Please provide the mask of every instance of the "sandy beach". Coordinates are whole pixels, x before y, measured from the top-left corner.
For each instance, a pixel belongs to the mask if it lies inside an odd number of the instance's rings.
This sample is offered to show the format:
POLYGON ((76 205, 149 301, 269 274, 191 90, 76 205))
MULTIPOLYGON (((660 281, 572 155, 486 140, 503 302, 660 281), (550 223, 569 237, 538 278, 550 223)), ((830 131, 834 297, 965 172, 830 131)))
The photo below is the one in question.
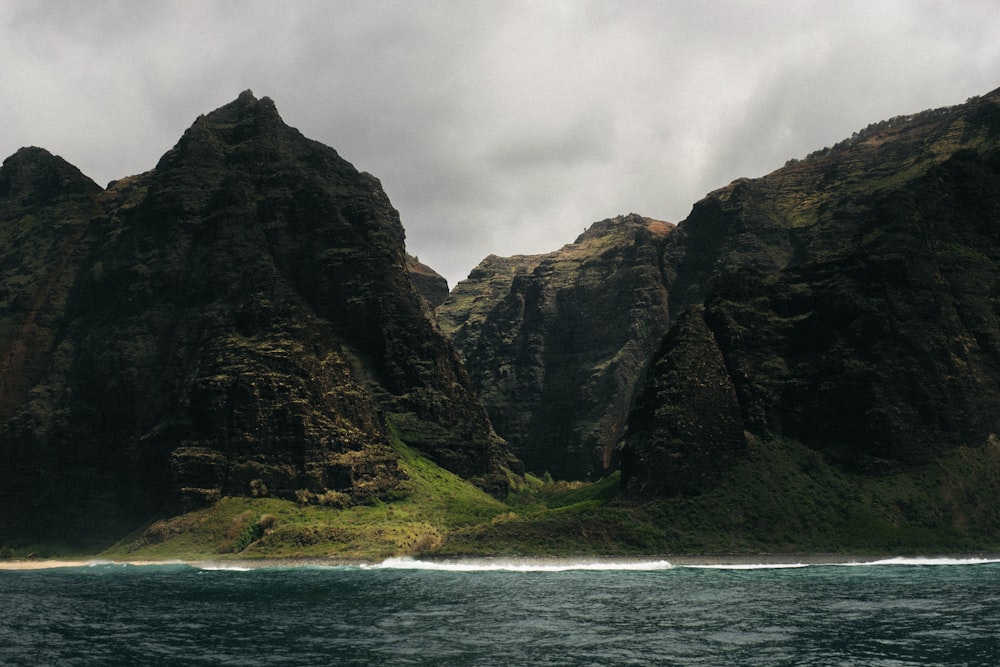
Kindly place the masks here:
POLYGON ((63 560, 30 559, 20 560, 0 561, 0 570, 34 570, 81 567, 102 564, 154 565, 173 564, 186 562, 181 560, 159 561, 114 561, 97 559, 79 560, 63 560))
POLYGON ((145 560, 73 559, 38 559, 0 560, 0 571, 59 569, 106 565, 156 566, 161 565, 188 565, 201 569, 249 569, 320 566, 331 567, 358 566, 377 566, 391 562, 396 567, 405 566, 407 561, 437 565, 459 564, 485 567, 510 566, 607 566, 611 570, 617 565, 626 567, 644 564, 652 564, 682 567, 787 567, 815 565, 876 564, 930 564, 1000 562, 1000 554, 980 552, 978 553, 905 555, 889 554, 762 554, 657 555, 622 557, 583 556, 579 557, 471 557, 467 558, 399 557, 378 561, 326 558, 194 559, 145 560))

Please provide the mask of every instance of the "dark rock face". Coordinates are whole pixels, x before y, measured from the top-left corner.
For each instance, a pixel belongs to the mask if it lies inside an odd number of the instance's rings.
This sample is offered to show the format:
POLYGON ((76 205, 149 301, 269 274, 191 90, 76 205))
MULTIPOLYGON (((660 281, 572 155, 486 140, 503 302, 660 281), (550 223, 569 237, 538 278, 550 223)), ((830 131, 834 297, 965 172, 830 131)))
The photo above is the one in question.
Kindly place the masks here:
POLYGON ((24 148, 6 160, 0 170, 0 337, 0 423, 12 416, 26 399, 30 390, 44 373, 48 350, 54 339, 54 325, 63 309, 81 257, 87 246, 84 236, 91 218, 98 214, 96 198, 102 189, 63 160, 39 148, 24 148))
POLYGON ((1000 441, 1000 90, 960 106, 887 121, 760 179, 737 181, 708 195, 678 227, 632 214, 596 223, 572 244, 546 256, 489 257, 448 295, 445 279, 405 254, 403 227, 378 181, 282 123, 272 102, 249 93, 196 121, 152 171, 114 182, 104 191, 63 160, 37 148, 21 149, 0 167, 0 536, 116 535, 160 511, 192 508, 224 495, 269 495, 337 505, 390 496, 404 479, 391 441, 396 434, 445 467, 498 493, 520 465, 490 420, 532 470, 567 479, 597 478, 620 463, 625 491, 640 499, 698 495, 734 478, 742 461, 800 460, 851 479, 877 479, 1000 441))
POLYGON ((754 181, 739 181, 701 201, 668 239, 664 259, 671 282, 671 311, 681 317, 668 339, 702 341, 663 345, 629 426, 622 465, 625 487, 646 495, 697 494, 718 482, 720 465, 695 445, 720 441, 719 453, 734 451, 732 411, 724 408, 710 433, 685 431, 684 419, 703 405, 729 406, 735 390, 742 428, 755 436, 792 438, 824 454, 826 459, 852 471, 873 474, 905 470, 963 446, 981 446, 1000 432, 1000 334, 996 288, 1000 272, 1000 92, 960 105, 877 126, 843 145, 754 181), (707 388, 684 385, 677 369, 694 368, 703 363, 707 388), (703 300, 704 310, 685 312, 703 300))
POLYGON ((6 525, 18 516, 60 520, 67 529, 94 529, 95 516, 114 521, 146 516, 164 506, 189 507, 225 495, 270 495, 322 499, 332 492, 359 502, 392 491, 402 477, 389 442, 389 425, 441 464, 490 488, 499 486, 513 460, 471 390, 454 348, 433 328, 408 273, 399 218, 375 178, 358 172, 331 149, 305 138, 282 122, 272 102, 245 92, 232 103, 199 118, 151 172, 113 183, 105 193, 59 159, 22 150, 0 170, 0 228, 7 237, 39 249, 31 254, 5 251, 4 310, 0 344, 12 361, 3 368, 0 500, 6 525))
POLYGON ((416 291, 426 301, 431 312, 447 299, 449 292, 447 280, 430 267, 420 262, 417 258, 407 255, 406 259, 408 271, 416 291))
POLYGON ((548 255, 486 258, 436 311, 442 330, 451 334, 487 407, 496 430, 509 441, 528 469, 566 479, 598 478, 617 465, 617 448, 636 389, 650 356, 655 351, 667 323, 667 297, 659 264, 662 246, 672 225, 633 214, 596 223, 572 244, 548 255))
POLYGON ((958 151, 968 148, 986 151, 998 132, 995 114, 997 92, 960 106, 934 110, 875 123, 831 149, 824 149, 759 179, 740 179, 711 193, 695 205, 688 217, 668 240, 663 262, 671 290, 671 313, 675 319, 687 305, 704 302, 718 278, 742 269, 771 273, 843 252, 864 223, 874 195, 904 188, 958 151))
POLYGON ((686 495, 718 483, 723 472, 742 457, 745 447, 742 418, 735 388, 718 345, 700 307, 691 307, 665 337, 654 364, 649 371, 649 381, 630 416, 629 427, 629 446, 622 461, 622 468, 630 471, 643 470, 643 475, 631 474, 627 479, 629 491, 639 495, 686 495))

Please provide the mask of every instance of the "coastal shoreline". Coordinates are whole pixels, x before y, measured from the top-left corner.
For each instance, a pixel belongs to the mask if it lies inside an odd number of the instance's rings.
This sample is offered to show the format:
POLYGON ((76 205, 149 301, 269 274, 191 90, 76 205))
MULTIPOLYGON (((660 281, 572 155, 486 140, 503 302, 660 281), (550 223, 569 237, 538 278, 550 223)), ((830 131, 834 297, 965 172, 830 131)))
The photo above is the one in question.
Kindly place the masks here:
POLYGON ((462 557, 402 556, 378 560, 369 560, 309 557, 220 559, 197 558, 193 559, 119 560, 99 558, 0 560, 0 571, 24 571, 75 568, 106 565, 137 566, 157 566, 186 565, 200 569, 246 570, 309 567, 377 567, 390 566, 405 570, 409 564, 441 567, 462 566, 500 569, 505 567, 518 568, 542 567, 558 569, 615 567, 632 568, 657 565, 666 569, 670 567, 747 567, 797 567, 831 565, 966 563, 1000 562, 1000 554, 991 552, 906 555, 894 554, 784 553, 691 555, 687 554, 653 554, 645 556, 603 556, 555 557, 533 556, 462 557))

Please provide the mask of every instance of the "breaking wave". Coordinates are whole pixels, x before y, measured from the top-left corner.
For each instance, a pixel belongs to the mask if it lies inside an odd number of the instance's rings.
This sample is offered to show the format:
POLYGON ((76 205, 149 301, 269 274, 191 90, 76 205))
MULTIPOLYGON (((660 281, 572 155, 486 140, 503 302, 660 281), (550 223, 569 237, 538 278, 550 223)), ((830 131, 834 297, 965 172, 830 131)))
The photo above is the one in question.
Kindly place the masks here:
POLYGON ((519 572, 560 572, 577 570, 586 571, 647 571, 671 569, 673 565, 666 560, 644 561, 624 561, 598 560, 584 561, 525 559, 439 560, 424 560, 402 557, 388 559, 379 564, 367 567, 374 569, 428 570, 455 572, 477 572, 496 571, 519 572))
POLYGON ((696 562, 691 557, 672 562, 664 559, 654 560, 624 560, 596 559, 592 560, 538 559, 492 559, 423 560, 406 557, 388 559, 376 565, 361 566, 367 569, 425 570, 455 572, 486 572, 491 571, 524 572, 605 571, 654 571, 676 569, 749 570, 794 569, 816 567, 950 566, 974 565, 1000 563, 1000 558, 974 557, 895 557, 872 560, 859 560, 811 559, 807 562, 797 561, 740 562, 731 560, 696 562))
POLYGON ((299 665, 303 666, 427 664, 454 667, 475 664, 561 666, 675 664, 996 664, 1000 595, 991 583, 1000 575, 1000 559, 977 554, 942 557, 863 557, 836 555, 674 556, 556 559, 455 559, 394 558, 375 564, 348 564, 331 559, 164 562, 64 561, 62 570, 0 572, 0 664, 132 665, 139 664, 299 665))
POLYGON ((1000 563, 1000 558, 970 557, 959 558, 951 557, 894 557, 880 560, 842 563, 846 566, 889 566, 893 565, 916 566, 940 566, 973 565, 1000 563))
POLYGON ((883 567, 906 566, 911 567, 968 566, 1000 563, 1000 558, 980 556, 945 557, 939 556, 901 556, 870 560, 811 557, 801 560, 783 560, 772 558, 763 561, 682 557, 672 561, 664 559, 623 559, 601 558, 586 559, 532 558, 425 559, 409 557, 392 557, 378 563, 365 563, 346 564, 334 561, 325 562, 321 559, 305 562, 294 560, 269 559, 258 562, 252 560, 234 561, 117 561, 109 560, 0 562, 0 570, 57 570, 76 569, 93 572, 132 571, 159 571, 176 572, 182 570, 240 572, 298 569, 323 570, 418 570, 448 572, 552 572, 584 571, 603 572, 624 571, 703 570, 779 570, 824 567, 883 567))

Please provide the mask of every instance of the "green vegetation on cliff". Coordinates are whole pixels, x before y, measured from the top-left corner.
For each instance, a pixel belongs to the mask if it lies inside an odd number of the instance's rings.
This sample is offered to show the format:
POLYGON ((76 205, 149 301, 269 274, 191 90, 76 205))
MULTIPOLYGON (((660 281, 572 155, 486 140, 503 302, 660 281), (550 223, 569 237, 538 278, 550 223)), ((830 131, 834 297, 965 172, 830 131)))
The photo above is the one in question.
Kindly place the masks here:
MULTIPOLYGON (((745 179, 707 196, 667 239, 664 262, 672 270, 671 309, 677 321, 655 359, 629 423, 621 469, 628 489, 635 497, 693 496, 736 483, 721 474, 737 467, 740 432, 766 443, 800 443, 831 467, 851 476, 851 486, 867 488, 881 479, 912 476, 966 448, 988 450, 1000 427, 1000 305, 995 288, 1000 276, 1000 91, 963 105, 870 131, 857 141, 752 181, 745 179), (708 359, 717 360, 696 382, 676 370, 704 368, 708 359)), ((791 498, 794 490, 781 483, 776 488, 791 498)), ((996 527, 985 521, 986 535, 996 535, 996 527)))
POLYGON ((725 482, 698 496, 640 501, 623 496, 618 473, 595 483, 570 483, 527 477, 516 483, 506 501, 497 500, 394 439, 406 479, 393 497, 348 507, 266 498, 224 497, 211 506, 148 524, 113 546, 22 540, 0 545, 0 557, 62 557, 97 556, 122 560, 307 558, 375 561, 394 556, 444 557, 723 554, 810 552, 858 554, 1000 551, 995 528, 1000 520, 1000 507, 990 499, 1000 496, 1000 440, 980 448, 962 448, 909 472, 875 477, 847 472, 795 441, 750 439, 745 459, 725 473, 725 482))
POLYGON ((667 325, 667 295, 659 262, 664 240, 674 225, 633 214, 594 223, 573 243, 546 255, 486 258, 465 281, 460 282, 436 312, 442 330, 449 334, 462 354, 473 383, 482 396, 494 427, 508 442, 530 471, 563 479, 599 479, 617 468, 617 448, 640 378, 667 325))
POLYGON ((751 438, 745 459, 727 472, 726 483, 698 496, 639 501, 622 496, 618 473, 596 483, 566 483, 527 477, 501 502, 395 441, 407 478, 394 498, 343 508, 267 498, 227 497, 206 508, 152 523, 110 548, 72 548, 56 543, 12 543, 3 552, 8 556, 60 557, 87 555, 125 560, 306 558, 372 561, 400 555, 435 557, 732 554, 810 552, 858 554, 1000 551, 995 527, 1000 519, 1000 508, 989 500, 1000 494, 1000 441, 983 448, 964 448, 904 474, 874 477, 847 472, 801 444, 790 441, 765 441, 751 438))
POLYGON ((544 256, 487 259, 444 300, 443 279, 405 254, 402 225, 377 180, 283 124, 270 100, 247 94, 196 121, 154 170, 100 189, 64 161, 39 149, 21 149, 0 172, 0 555, 101 554, 117 558, 330 558, 375 560, 396 555, 621 555, 687 553, 970 551, 1000 549, 1000 118, 1000 90, 955 107, 873 125, 850 140, 756 180, 741 179, 707 196, 677 228, 633 214, 596 223, 574 243, 544 256))
POLYGON ((500 493, 517 462, 492 428, 452 345, 431 323, 426 302, 415 289, 406 257, 402 224, 376 178, 358 171, 330 148, 306 138, 282 121, 272 101, 246 91, 231 103, 198 118, 150 172, 113 182, 105 192, 60 159, 38 149, 22 149, 0 168, 0 240, 7 241, 0 258, 0 536, 74 540, 110 539, 153 515, 186 512, 230 496, 350 505, 393 496, 402 480, 398 451, 390 446, 389 418, 406 425, 407 442, 447 469, 500 493))
POLYGON ((225 558, 306 557, 374 560, 402 554, 422 553, 436 549, 453 529, 488 521, 507 510, 500 501, 429 460, 394 438, 394 445, 404 479, 389 497, 358 505, 338 506, 337 501, 315 503, 304 497, 297 502, 272 498, 230 497, 222 498, 210 507, 155 522, 105 552, 103 556, 128 559, 189 558, 225 558))

